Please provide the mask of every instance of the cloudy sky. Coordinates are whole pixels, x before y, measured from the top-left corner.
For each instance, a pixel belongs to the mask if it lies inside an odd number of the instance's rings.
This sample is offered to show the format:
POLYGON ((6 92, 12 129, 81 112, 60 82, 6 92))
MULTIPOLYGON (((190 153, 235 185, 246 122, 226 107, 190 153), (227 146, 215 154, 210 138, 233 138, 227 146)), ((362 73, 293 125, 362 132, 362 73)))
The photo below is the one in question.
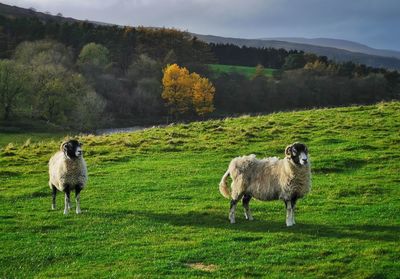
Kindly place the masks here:
POLYGON ((377 48, 400 50, 400 1, 396 0, 95 0, 0 0, 3 3, 27 8, 32 7, 39 11, 47 11, 53 14, 61 13, 65 16, 81 19, 85 19, 123 25, 139 26, 172 27, 196 33, 243 38, 288 37, 298 37, 315 38, 322 37, 352 40, 377 48))

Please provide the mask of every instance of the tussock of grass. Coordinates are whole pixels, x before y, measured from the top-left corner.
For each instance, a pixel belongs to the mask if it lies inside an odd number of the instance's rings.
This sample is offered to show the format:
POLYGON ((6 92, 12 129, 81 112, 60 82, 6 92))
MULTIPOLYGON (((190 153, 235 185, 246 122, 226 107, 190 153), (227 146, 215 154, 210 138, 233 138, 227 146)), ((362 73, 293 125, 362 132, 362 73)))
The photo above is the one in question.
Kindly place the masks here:
POLYGON ((400 232, 400 191, 399 185, 400 153, 400 102, 390 102, 377 105, 280 113, 256 117, 242 117, 174 125, 132 133, 102 136, 78 136, 82 142, 89 171, 89 183, 81 197, 83 214, 62 216, 63 198, 59 193, 57 200, 58 210, 50 211, 51 193, 48 185, 47 161, 58 148, 64 136, 47 135, 1 134, 0 149, 0 277, 39 278, 70 277, 225 277, 364 278, 396 278, 400 273, 400 249, 398 245, 400 232), (238 208, 237 224, 231 226, 227 219, 229 204, 218 192, 218 183, 232 157, 253 153, 260 157, 269 156, 283 156, 284 148, 293 141, 305 141, 310 149, 313 168, 313 188, 309 196, 298 203, 296 227, 288 228, 284 225, 285 212, 282 202, 251 202, 255 221, 247 222, 241 214, 242 208, 238 208))

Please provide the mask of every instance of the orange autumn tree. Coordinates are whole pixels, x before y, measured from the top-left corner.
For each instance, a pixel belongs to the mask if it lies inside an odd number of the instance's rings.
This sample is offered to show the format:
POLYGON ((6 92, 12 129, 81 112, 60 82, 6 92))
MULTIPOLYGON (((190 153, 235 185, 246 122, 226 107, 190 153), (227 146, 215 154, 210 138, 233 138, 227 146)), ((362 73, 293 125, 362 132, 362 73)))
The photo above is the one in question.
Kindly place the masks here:
POLYGON ((192 97, 194 109, 199 116, 203 116, 208 113, 211 113, 215 109, 213 105, 213 101, 215 92, 215 89, 211 82, 206 78, 202 78, 199 74, 193 73, 193 93, 192 97))
POLYGON ((165 101, 170 110, 170 114, 182 114, 186 113, 190 110, 191 106, 191 86, 192 82, 190 78, 189 71, 185 68, 180 68, 177 64, 173 64, 167 66, 163 71, 164 73, 162 81, 163 87, 162 97, 165 101))
POLYGON ((214 109, 213 102, 215 89, 210 81, 206 78, 202 77, 196 73, 191 73, 184 67, 179 67, 176 63, 168 66, 163 70, 164 75, 162 80, 163 88, 162 96, 170 110, 170 113, 175 115, 188 113, 188 112, 193 111, 202 116, 213 111, 214 109))

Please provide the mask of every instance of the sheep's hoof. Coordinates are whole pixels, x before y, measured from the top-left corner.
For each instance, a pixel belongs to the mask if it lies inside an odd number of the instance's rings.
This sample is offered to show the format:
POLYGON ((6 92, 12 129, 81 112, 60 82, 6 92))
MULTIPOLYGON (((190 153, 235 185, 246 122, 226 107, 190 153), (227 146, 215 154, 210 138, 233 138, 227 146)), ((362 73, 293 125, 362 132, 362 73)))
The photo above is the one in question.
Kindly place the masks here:
POLYGON ((233 224, 235 223, 235 219, 230 219, 230 223, 233 224))
POLYGON ((253 221, 255 219, 250 215, 245 214, 245 219, 249 221, 253 221))
POLYGON ((67 215, 69 213, 68 210, 64 210, 64 215, 67 215))
POLYGON ((56 207, 52 205, 51 209, 54 210, 56 210, 56 207))
POLYGON ((290 222, 286 223, 287 227, 290 227, 294 225, 293 223, 288 223, 290 222))
POLYGON ((76 214, 81 214, 81 210, 80 209, 76 209, 76 214))

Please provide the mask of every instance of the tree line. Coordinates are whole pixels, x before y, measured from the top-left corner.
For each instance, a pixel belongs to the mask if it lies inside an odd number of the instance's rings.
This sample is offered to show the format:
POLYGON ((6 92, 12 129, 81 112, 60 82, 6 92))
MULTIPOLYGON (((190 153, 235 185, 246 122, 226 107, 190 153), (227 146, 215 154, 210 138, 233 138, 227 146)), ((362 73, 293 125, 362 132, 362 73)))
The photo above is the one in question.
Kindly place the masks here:
POLYGON ((309 65, 304 68, 284 71, 278 79, 273 79, 260 75, 254 76, 251 80, 237 73, 229 74, 225 74, 214 79, 212 81, 216 88, 217 92, 215 100, 215 106, 218 112, 222 114, 231 113, 246 113, 251 112, 256 113, 308 108, 341 106, 345 105, 360 104, 371 104, 379 101, 400 99, 400 82, 399 75, 387 76, 381 73, 373 73, 363 76, 355 76, 350 78, 331 71, 330 67, 316 68, 309 65))
POLYGON ((16 49, 12 59, 6 59, 0 60, 0 110, 2 119, 7 120, 22 118, 41 120, 79 130, 89 130, 97 125, 98 121, 102 121, 102 113, 105 106, 105 101, 91 86, 76 68, 85 66, 86 61, 80 57, 75 65, 70 51, 62 44, 52 41, 22 42, 16 49))
POLYGON ((326 57, 300 51, 287 51, 283 49, 241 47, 230 44, 209 44, 218 62, 225 64, 248 66, 257 66, 256 74, 250 80, 239 73, 228 73, 211 78, 217 90, 215 101, 216 112, 225 113, 268 112, 301 108, 338 106, 354 104, 369 104, 384 100, 400 99, 400 75, 398 71, 393 71, 382 68, 376 68, 352 62, 336 63, 326 57), (267 78, 263 73, 263 67, 279 69, 274 74, 274 78, 267 78))
POLYGON ((198 116, 203 117, 214 110, 213 104, 215 89, 208 79, 198 74, 176 64, 166 64, 151 58, 146 54, 141 54, 130 62, 125 75, 117 75, 109 50, 101 44, 89 43, 83 47, 75 60, 72 50, 59 42, 47 40, 30 42, 23 42, 17 46, 11 59, 0 60, 0 117, 6 121, 17 118, 25 118, 41 120, 79 130, 92 130, 100 126, 115 124, 117 120, 126 121, 142 119, 147 117, 152 121, 158 121, 169 115, 176 119, 191 118, 198 116))
POLYGON ((230 44, 218 44, 210 43, 210 47, 212 52, 217 60, 219 64, 233 65, 248 66, 252 67, 260 64, 267 68, 281 69, 285 63, 285 59, 291 54, 295 54, 300 52, 295 50, 287 51, 285 49, 265 48, 259 48, 243 46, 241 47, 236 45, 230 44))
POLYGON ((110 58, 114 65, 115 70, 120 71, 119 75, 125 74, 134 57, 144 53, 153 59, 160 61, 166 59, 172 60, 184 66, 187 66, 205 63, 210 63, 214 61, 213 55, 208 44, 198 40, 186 32, 182 32, 174 29, 162 28, 155 28, 135 27, 111 25, 100 25, 85 21, 68 22, 51 19, 45 21, 36 17, 21 17, 11 18, 0 15, 0 59, 11 58, 15 49, 21 42, 47 39, 59 42, 70 48, 74 57, 78 56, 80 51, 84 45, 92 42, 100 44, 106 47, 110 53, 110 58))
POLYGON ((264 112, 301 108, 373 103, 382 100, 400 99, 400 77, 398 72, 368 67, 351 62, 337 63, 316 55, 297 51, 288 51, 281 49, 262 49, 224 45, 207 44, 185 32, 172 29, 160 28, 105 26, 95 25, 88 22, 71 22, 44 21, 34 18, 9 18, 0 16, 0 119, 26 118, 40 119, 59 125, 66 125, 74 129, 89 130, 102 126, 121 126, 162 123, 169 115, 180 121, 208 117, 215 117, 233 113, 264 112), (257 66, 256 74, 250 79, 239 73, 217 75, 207 66, 212 63, 252 66, 257 66), (272 78, 265 77, 263 67, 278 69, 272 78))

